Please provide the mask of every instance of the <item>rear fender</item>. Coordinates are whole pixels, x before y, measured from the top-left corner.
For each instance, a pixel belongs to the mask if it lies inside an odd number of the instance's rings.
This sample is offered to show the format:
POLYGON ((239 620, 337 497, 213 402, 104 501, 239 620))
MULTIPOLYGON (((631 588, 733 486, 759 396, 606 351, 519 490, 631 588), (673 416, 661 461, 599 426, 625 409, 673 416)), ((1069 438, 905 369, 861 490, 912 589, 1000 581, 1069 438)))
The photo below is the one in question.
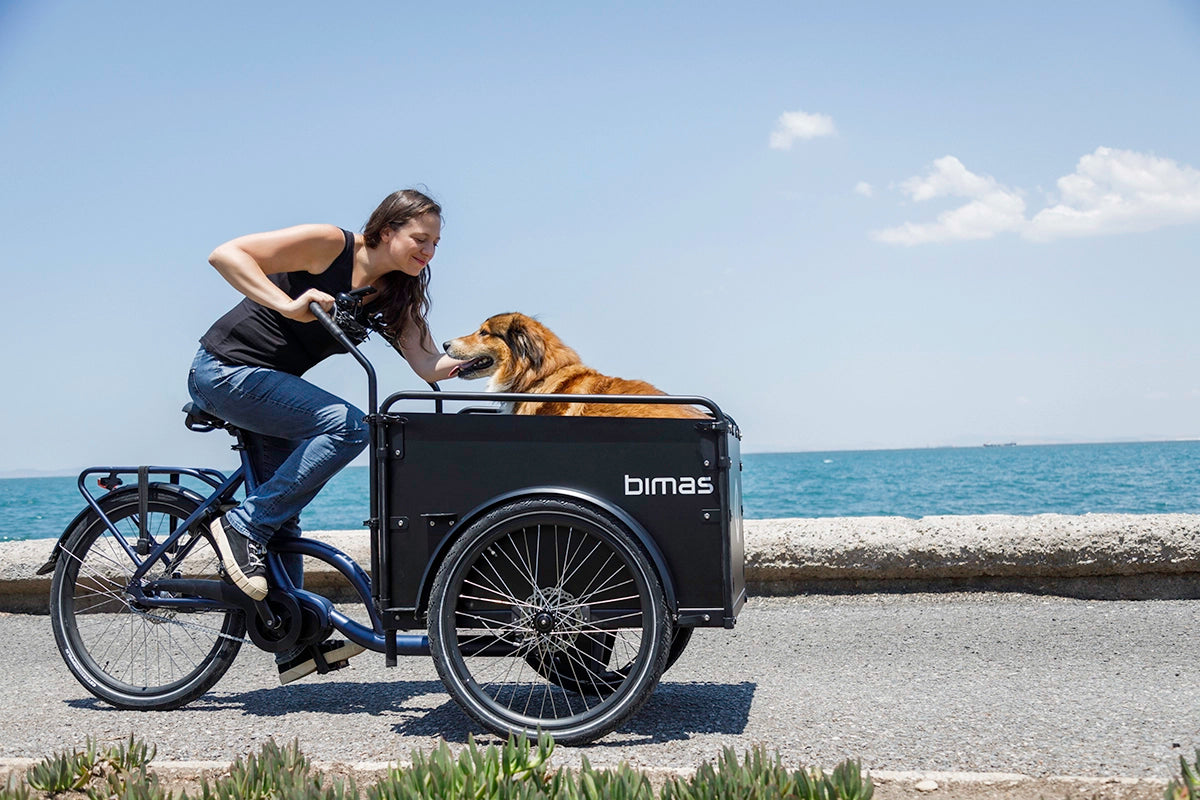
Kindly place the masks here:
MULTIPOLYGON (((53 571, 63 546, 71 535, 90 526, 100 518, 90 506, 85 505, 56 541, 48 561, 37 570, 36 575, 44 575, 53 571)), ((96 499, 97 504, 106 512, 131 496, 136 503, 138 492, 138 486, 134 484, 120 487, 105 494, 96 499)), ((206 499, 194 491, 177 484, 163 483, 150 483, 149 487, 151 491, 165 491, 195 501, 198 505, 206 499)))

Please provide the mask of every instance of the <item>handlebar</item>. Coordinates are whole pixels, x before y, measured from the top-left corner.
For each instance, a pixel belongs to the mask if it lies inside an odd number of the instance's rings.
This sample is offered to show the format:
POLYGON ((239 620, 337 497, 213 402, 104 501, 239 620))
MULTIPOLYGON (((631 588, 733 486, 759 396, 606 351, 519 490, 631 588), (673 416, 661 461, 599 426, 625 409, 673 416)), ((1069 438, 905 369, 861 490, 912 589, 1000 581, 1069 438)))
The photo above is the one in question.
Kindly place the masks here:
MULTIPOLYGON (((323 327, 357 360, 367 374, 368 382, 368 394, 369 414, 376 414, 378 407, 377 378, 373 365, 351 340, 346 335, 327 312, 316 301, 309 303, 309 310, 323 327)), ((366 287, 358 292, 364 292, 366 288, 374 291, 373 287, 366 287)), ((349 296, 343 292, 338 298, 339 302, 343 296, 349 296)))

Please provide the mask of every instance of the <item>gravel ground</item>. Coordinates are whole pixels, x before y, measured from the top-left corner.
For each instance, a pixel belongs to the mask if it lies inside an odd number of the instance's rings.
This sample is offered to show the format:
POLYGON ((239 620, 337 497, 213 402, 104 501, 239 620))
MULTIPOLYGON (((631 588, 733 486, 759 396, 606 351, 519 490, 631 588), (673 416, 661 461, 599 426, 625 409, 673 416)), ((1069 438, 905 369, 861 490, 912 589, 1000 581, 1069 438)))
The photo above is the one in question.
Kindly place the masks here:
MULTIPOLYGON (((745 608, 734 631, 701 630, 642 711, 621 730, 588 747, 558 749, 556 764, 575 765, 583 754, 600 767, 625 761, 639 768, 690 767, 715 758, 726 744, 743 750, 759 743, 779 751, 787 764, 830 767, 845 758, 859 758, 870 771, 961 771, 1167 779, 1177 774, 1179 754, 1192 756, 1200 737, 1200 601, 1087 601, 1000 594, 755 598, 745 608)), ((307 755, 323 763, 403 760, 413 748, 465 742, 474 727, 443 690, 429 658, 404 658, 390 671, 376 653, 356 657, 350 669, 280 688, 270 656, 246 646, 232 669, 209 694, 184 709, 170 712, 128 712, 112 709, 88 695, 61 663, 46 616, 0 615, 6 641, 23 644, 0 680, 0 757, 38 757, 81 743, 87 735, 113 740, 133 734, 158 747, 158 761, 228 760, 256 749, 270 737, 283 743, 297 737, 307 755)))

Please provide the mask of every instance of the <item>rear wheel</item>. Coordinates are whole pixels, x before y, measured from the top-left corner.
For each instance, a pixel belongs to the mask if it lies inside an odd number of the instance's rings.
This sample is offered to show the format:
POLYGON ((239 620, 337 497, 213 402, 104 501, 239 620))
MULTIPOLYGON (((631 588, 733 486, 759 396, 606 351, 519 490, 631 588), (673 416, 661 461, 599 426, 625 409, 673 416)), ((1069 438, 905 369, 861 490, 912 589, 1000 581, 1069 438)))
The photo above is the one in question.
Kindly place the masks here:
POLYGON ((566 498, 517 501, 497 508, 467 528, 452 547, 438 573, 431 593, 429 635, 433 660, 448 691, 472 717, 497 734, 535 736, 540 729, 566 745, 591 741, 617 728, 648 699, 664 668, 672 635, 659 578, 631 533, 615 517, 566 498))
MULTIPOLYGON (((97 518, 68 537, 59 554, 51 589, 50 615, 56 643, 69 669, 90 693, 120 708, 151 710, 177 708, 202 695, 222 677, 239 651, 246 628, 241 611, 224 610, 201 613, 138 606, 127 589, 139 563, 138 544, 141 529, 136 492, 123 497, 101 501, 119 536, 97 518)), ((219 580, 217 555, 207 531, 199 524, 179 538, 177 546, 148 572, 143 581, 175 577, 219 580)), ((195 500, 162 485, 149 487, 146 525, 151 547, 165 540, 197 507, 195 500)))

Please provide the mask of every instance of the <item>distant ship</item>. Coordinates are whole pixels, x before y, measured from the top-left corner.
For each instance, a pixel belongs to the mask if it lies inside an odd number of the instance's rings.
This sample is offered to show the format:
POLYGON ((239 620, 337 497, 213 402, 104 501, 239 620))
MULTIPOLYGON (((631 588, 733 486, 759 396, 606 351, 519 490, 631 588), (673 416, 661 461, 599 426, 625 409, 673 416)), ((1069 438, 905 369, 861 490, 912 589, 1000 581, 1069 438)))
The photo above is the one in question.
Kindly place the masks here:
POLYGON ((982 447, 1013 447, 1017 446, 1017 442, 1007 442, 1003 443, 984 443, 982 447))

